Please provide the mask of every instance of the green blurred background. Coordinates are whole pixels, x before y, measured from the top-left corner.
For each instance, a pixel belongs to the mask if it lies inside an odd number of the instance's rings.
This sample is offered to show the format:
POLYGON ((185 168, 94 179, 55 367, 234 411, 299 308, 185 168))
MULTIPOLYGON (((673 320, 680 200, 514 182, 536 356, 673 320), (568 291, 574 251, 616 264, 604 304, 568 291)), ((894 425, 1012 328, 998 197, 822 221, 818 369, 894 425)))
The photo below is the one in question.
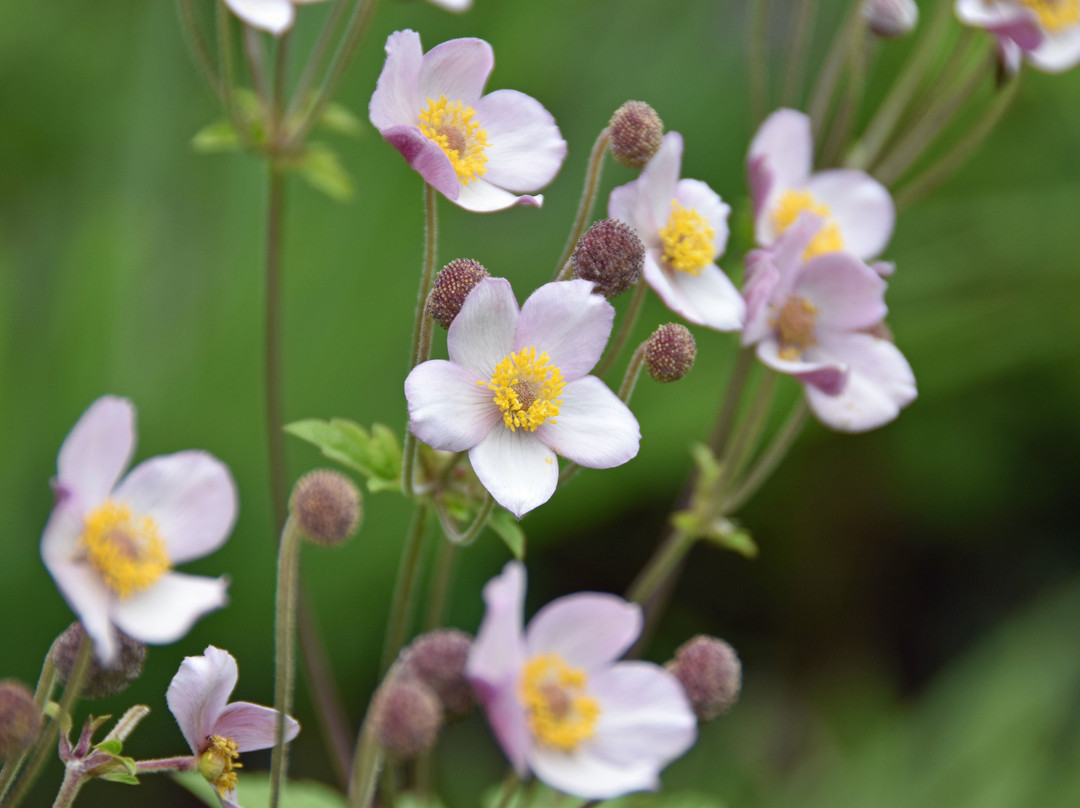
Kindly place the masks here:
MULTIPOLYGON (((1080 433, 1080 75, 1030 75, 1004 124, 954 179, 902 215, 887 256, 899 265, 889 291, 890 323, 919 380, 920 398, 894 425, 854 438, 810 426, 781 470, 742 514, 762 549, 756 562, 703 547, 696 549, 649 656, 660 661, 695 631, 718 633, 737 646, 746 668, 743 700, 730 716, 704 728, 700 744, 664 775, 670 790, 694 789, 730 806, 1076 806, 1080 801, 1080 548, 1076 490, 1080 433)), ((146 674, 127 693, 90 707, 97 715, 143 701, 154 710, 125 750, 145 759, 184 751, 162 693, 183 657, 216 643, 240 660, 239 699, 272 701, 272 613, 276 539, 269 514, 262 395, 264 168, 250 155, 200 156, 189 147, 193 134, 221 115, 187 55, 173 3, 121 0, 55 4, 0 4, 0 422, 3 426, 0 568, 0 674, 33 683, 51 639, 73 619, 38 557, 39 534, 49 512, 56 451, 85 406, 105 392, 129 396, 140 411, 137 459, 185 448, 206 448, 230 464, 241 492, 240 520, 226 548, 184 570, 232 576, 230 607, 203 619, 185 640, 150 652, 146 674)), ((520 298, 550 277, 573 216, 591 143, 616 107, 629 98, 647 99, 685 140, 684 176, 705 179, 747 219, 743 156, 754 127, 748 93, 746 4, 737 2, 614 0, 478 0, 473 12, 456 17, 418 0, 385 0, 338 97, 363 119, 390 31, 418 29, 426 47, 459 35, 490 40, 498 60, 489 87, 527 91, 554 112, 570 152, 542 207, 476 216, 441 201, 439 261, 472 256, 513 283, 520 298)), ((404 429, 404 374, 423 236, 422 182, 369 127, 357 141, 324 134, 356 181, 355 200, 339 205, 297 180, 288 182, 284 266, 286 419, 339 416, 404 429)), ((530 608, 579 588, 622 591, 650 553, 689 468, 688 446, 705 436, 735 350, 735 337, 698 330, 699 364, 677 388, 641 381, 633 403, 644 435, 639 458, 616 470, 584 473, 522 523, 529 540, 530 608)), ((364 531, 343 550, 304 553, 304 573, 355 723, 374 684, 389 594, 409 510, 399 495, 368 496, 364 531)), ((439 765, 451 807, 472 805, 506 767, 479 716, 449 729, 439 765)), ((462 554, 450 623, 472 631, 481 616, 480 587, 509 556, 489 532, 462 554)), ((89 785, 79 805, 195 805, 193 798, 163 778, 148 777, 138 791, 106 782, 89 785)), ((295 775, 333 781, 304 693, 296 709, 308 729, 293 746, 295 775)), ((809 85, 845 3, 820 2, 805 84, 809 85)), ((769 51, 773 76, 783 68, 793 4, 774 2, 769 51)), ((878 99, 911 43, 898 41, 879 52, 867 94, 878 99)), ((312 41, 327 8, 301 7, 292 56, 312 41)), ((290 479, 323 462, 314 449, 289 438, 290 479)), ((651 296, 639 327, 641 338, 671 315, 651 296)), ((57 763, 29 805, 48 805, 60 777, 57 763)), ((609 161, 601 194, 634 175, 609 161)), ((724 266, 736 271, 747 239, 736 238, 724 266)))

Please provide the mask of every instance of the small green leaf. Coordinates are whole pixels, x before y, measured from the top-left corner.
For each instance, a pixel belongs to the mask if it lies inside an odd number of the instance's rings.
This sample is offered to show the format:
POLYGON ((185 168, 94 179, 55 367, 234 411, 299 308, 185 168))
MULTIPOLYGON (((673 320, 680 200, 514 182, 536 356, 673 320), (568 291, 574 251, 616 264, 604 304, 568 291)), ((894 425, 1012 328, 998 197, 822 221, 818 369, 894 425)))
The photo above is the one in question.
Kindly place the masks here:
POLYGON ((363 122, 347 108, 339 103, 331 103, 326 108, 318 124, 331 131, 351 137, 358 138, 364 130, 363 122))
POLYGON ((102 775, 99 779, 106 780, 106 781, 132 785, 139 785, 140 781, 132 774, 118 772, 102 775))
POLYGON ((525 557, 526 537, 519 523, 513 515, 504 509, 495 507, 489 517, 488 523, 492 530, 497 533, 517 560, 521 560, 525 557))
POLYGON ((731 550, 740 554, 749 559, 753 559, 758 556, 759 550, 749 531, 738 523, 732 520, 722 518, 717 520, 701 536, 708 541, 724 549, 731 550))
POLYGON ((206 154, 240 151, 242 145, 241 141, 231 123, 225 119, 210 124, 199 130, 192 139, 191 144, 195 151, 206 154))
POLYGON ((375 424, 370 433, 360 425, 346 419, 334 419, 327 421, 316 419, 307 419, 284 426, 286 432, 316 446, 324 456, 358 472, 367 477, 369 490, 400 489, 400 473, 402 454, 395 434, 384 425, 375 424))
POLYGON ((97 744, 94 748, 109 755, 116 756, 122 752, 123 748, 123 742, 117 739, 112 739, 97 744))
POLYGON ((294 167, 309 184, 336 201, 343 202, 352 198, 354 190, 352 178, 341 164, 336 152, 322 144, 314 143, 309 145, 304 154, 294 167))

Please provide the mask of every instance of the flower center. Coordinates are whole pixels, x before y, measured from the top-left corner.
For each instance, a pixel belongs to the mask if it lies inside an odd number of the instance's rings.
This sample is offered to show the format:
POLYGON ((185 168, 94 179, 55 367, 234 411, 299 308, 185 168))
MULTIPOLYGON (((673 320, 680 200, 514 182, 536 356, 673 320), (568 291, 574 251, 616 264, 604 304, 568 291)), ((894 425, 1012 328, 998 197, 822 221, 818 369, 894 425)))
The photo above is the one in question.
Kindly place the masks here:
POLYGON ((459 101, 450 102, 442 94, 437 102, 429 97, 427 107, 419 114, 419 127, 425 136, 440 146, 449 158, 460 181, 465 185, 486 173, 487 158, 483 152, 489 144, 486 131, 474 120, 475 110, 459 101))
POLYGON ((778 233, 783 233, 795 222, 803 211, 808 211, 823 217, 826 221, 804 252, 802 258, 806 261, 818 255, 843 249, 844 243, 839 227, 830 217, 831 211, 827 204, 818 202, 809 191, 788 190, 780 198, 773 213, 773 220, 778 233))
POLYGON ((814 333, 818 308, 803 297, 793 295, 788 298, 771 324, 779 331, 781 346, 779 357, 790 362, 799 359, 804 351, 816 343, 814 333))
POLYGON ((1080 0, 1021 0, 1022 5, 1032 10, 1038 17, 1043 28, 1050 32, 1059 32, 1074 26, 1080 23, 1080 0))
POLYGON ((518 427, 531 431, 558 415, 560 406, 563 402, 557 398, 565 386, 561 372, 557 367, 551 366, 546 352, 537 356, 535 347, 530 347, 510 354, 496 366, 490 380, 476 383, 495 391, 494 401, 502 411, 505 426, 514 432, 518 427))
POLYGON ((673 269, 698 276, 704 268, 711 263, 715 254, 715 232, 706 219, 695 208, 687 209, 673 199, 671 212, 665 225, 660 231, 663 244, 663 261, 673 269))
POLYGON ((550 653, 533 657, 524 666, 519 685, 519 697, 528 714, 529 727, 537 741, 547 746, 567 752, 573 751, 594 735, 601 710, 598 701, 588 695, 586 690, 587 676, 583 670, 568 666, 559 654, 550 653))
POLYGON ((135 517, 129 506, 106 500, 103 504, 89 513, 84 520, 84 529, 79 541, 90 563, 98 570, 107 586, 123 599, 134 593, 148 588, 171 568, 164 541, 160 536, 156 522, 149 516, 135 517))
POLYGON ((233 770, 243 768, 239 760, 239 752, 237 743, 232 739, 214 735, 209 737, 209 746, 198 756, 198 770, 220 795, 235 790, 238 778, 233 770))

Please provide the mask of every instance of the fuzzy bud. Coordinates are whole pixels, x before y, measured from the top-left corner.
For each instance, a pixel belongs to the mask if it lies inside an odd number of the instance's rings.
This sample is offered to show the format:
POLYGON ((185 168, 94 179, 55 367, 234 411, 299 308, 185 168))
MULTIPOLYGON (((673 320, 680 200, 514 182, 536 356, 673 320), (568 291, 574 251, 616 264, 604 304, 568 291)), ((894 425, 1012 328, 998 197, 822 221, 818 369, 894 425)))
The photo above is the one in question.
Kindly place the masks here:
POLYGON ((666 664, 667 669, 679 679, 699 720, 707 721, 727 712, 737 701, 741 685, 741 663, 734 649, 722 640, 704 635, 698 635, 679 647, 675 654, 675 659, 666 664))
MULTIPOLYGON (((89 700, 104 698, 121 692, 140 676, 147 651, 145 644, 116 629, 117 651, 113 664, 107 666, 100 663, 96 655, 92 655, 79 698, 89 700)), ((80 622, 74 622, 54 641, 49 653, 57 672, 60 683, 67 683, 75 667, 85 632, 80 622)))
POLYGON ((664 132, 663 123, 654 109, 647 103, 640 101, 627 101, 615 112, 609 124, 611 140, 610 148, 616 160, 627 167, 637 169, 644 167, 660 148, 664 132))
POLYGON ((402 657, 401 672, 427 685, 437 696, 450 717, 461 717, 467 714, 475 704, 474 692, 465 674, 465 666, 472 643, 472 637, 467 633, 454 629, 440 629, 418 637, 408 647, 402 657))
POLYGON ((340 545, 358 530, 362 515, 362 497, 356 485, 345 475, 332 470, 320 469, 306 474, 295 485, 289 502, 290 510, 306 537, 314 543, 324 546, 340 545))
POLYGON ((436 276, 427 303, 428 314, 444 328, 448 328, 459 312, 468 293, 483 280, 491 276, 486 268, 473 259, 455 259, 446 265, 436 276))
POLYGON ((917 25, 919 10, 914 0, 867 0, 863 7, 863 16, 870 30, 876 35, 883 38, 896 38, 910 33, 917 25))
POLYGON ((398 759, 405 760, 413 758, 432 746, 442 725, 443 711, 438 697, 432 689, 417 679, 392 673, 376 695, 373 706, 373 725, 376 738, 389 755, 398 759))
POLYGON ((648 372, 654 380, 664 383, 674 382, 682 379, 692 367, 696 358, 696 345, 693 335, 684 325, 669 322, 657 328, 646 342, 645 361, 648 372))
POLYGON ((595 284, 595 291, 610 299, 633 287, 638 281, 643 270, 645 249, 635 230, 624 222, 616 219, 606 219, 595 222, 578 241, 571 258, 574 277, 590 281, 595 284))
POLYGON ((40 712, 34 703, 33 694, 24 684, 12 679, 0 680, 0 761, 13 757, 31 745, 36 739, 41 728, 42 721, 40 712))

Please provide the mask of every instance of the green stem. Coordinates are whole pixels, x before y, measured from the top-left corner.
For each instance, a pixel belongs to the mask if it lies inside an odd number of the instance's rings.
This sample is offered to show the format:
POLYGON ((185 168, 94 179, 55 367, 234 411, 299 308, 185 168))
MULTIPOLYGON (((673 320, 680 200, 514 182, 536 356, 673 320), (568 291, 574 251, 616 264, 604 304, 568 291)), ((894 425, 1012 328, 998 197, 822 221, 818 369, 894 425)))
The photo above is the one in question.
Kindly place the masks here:
POLYGON ((267 82, 263 52, 258 32, 244 23, 242 27, 242 38, 245 56, 247 61, 254 91, 262 102, 265 111, 271 108, 272 100, 267 82))
POLYGON ((80 770, 75 768, 66 768, 61 787, 53 803, 53 808, 67 808, 73 804, 85 781, 84 773, 80 770))
POLYGON ((632 356, 621 385, 618 394, 619 399, 624 403, 628 404, 634 390, 642 369, 645 359, 646 348, 648 343, 644 342, 637 348, 632 356))
POLYGON ((197 770, 198 760, 193 756, 177 756, 179 757, 135 761, 136 772, 140 774, 156 773, 169 771, 187 772, 197 770))
POLYGON ((714 501, 718 501, 728 489, 734 486, 752 455, 765 425, 772 401, 776 380, 776 373, 768 371, 759 384, 747 413, 727 453, 722 458, 720 474, 714 490, 714 501))
POLYGON ((857 16, 857 22, 848 27, 847 62, 847 79, 843 96, 823 148, 819 165, 824 166, 832 166, 838 163, 849 139, 863 94, 867 64, 867 28, 857 16))
POLYGON ((807 418, 808 412, 804 399, 800 398, 787 421, 748 473, 745 478, 723 502, 720 509, 723 514, 732 514, 738 511, 756 492, 769 477, 789 450, 802 430, 807 418))
POLYGON ((852 29, 861 23, 859 12, 861 3, 857 0, 852 5, 844 21, 837 29, 820 72, 810 101, 809 112, 815 137, 820 148, 823 140, 820 136, 824 129, 827 117, 833 104, 836 88, 845 66, 849 64, 848 53, 852 29))
POLYGON ((235 80, 233 64, 231 29, 231 14, 223 0, 217 0, 216 22, 218 34, 219 61, 221 73, 220 91, 224 108, 234 130, 243 143, 249 144, 250 136, 245 118, 237 106, 233 90, 235 80))
POLYGON ((748 64, 750 106, 752 121, 755 125, 763 120, 770 106, 769 99, 769 74, 767 49, 768 5, 767 0, 751 0, 747 21, 749 43, 748 64))
POLYGON ((443 541, 440 545, 434 571, 432 576, 427 610, 424 625, 426 631, 432 631, 441 627, 444 623, 446 610, 453 581, 459 545, 451 541, 443 541))
POLYGON ((368 715, 360 731, 353 760, 347 798, 347 808, 369 808, 372 804, 381 769, 384 761, 384 752, 376 740, 369 721, 371 710, 369 706, 368 715))
POLYGON ((302 541, 302 533, 294 518, 290 516, 286 522, 279 545, 275 615, 275 681, 276 739, 272 753, 270 783, 270 808, 277 808, 287 769, 287 756, 285 736, 286 717, 291 711, 292 698, 295 685, 296 627, 299 580, 300 552, 302 541))
POLYGON ((452 517, 448 514, 440 501, 435 502, 436 513, 447 539, 452 543, 458 545, 469 544, 486 524, 494 503, 493 498, 488 494, 482 504, 475 518, 465 531, 459 531, 453 521, 452 517))
POLYGON ((604 128, 594 143, 589 159, 582 193, 569 238, 562 254, 556 266, 555 280, 565 280, 569 278, 572 270, 570 260, 578 241, 584 233, 594 205, 601 176, 605 154, 610 142, 610 128, 604 128))
POLYGON ((298 617, 300 645, 309 694, 315 704, 317 717, 331 763, 342 786, 347 785, 349 768, 353 742, 353 731, 348 723, 348 716, 339 685, 333 675, 318 625, 301 585, 299 592, 298 617))
POLYGON ((717 458, 721 457, 726 448, 738 409, 739 402, 755 357, 755 350, 751 348, 742 348, 738 354, 728 382, 723 401, 711 436, 708 444, 717 458))
POLYGON ((284 526, 287 515, 287 494, 283 434, 280 313, 281 307, 281 258, 283 231, 284 179, 282 171, 271 161, 269 165, 266 247, 265 352, 266 368, 266 410, 270 481, 275 525, 279 530, 284 526))
POLYGON ((643 605, 656 593, 664 582, 682 560, 695 543, 695 537, 679 529, 674 529, 660 546, 636 578, 627 592, 627 600, 643 605))
MULTIPOLYGON (((57 677, 50 649, 44 661, 34 693, 34 704, 40 714, 44 715, 44 707, 51 699, 57 677)), ((18 755, 7 760, 0 770, 0 805, 4 805, 4 799, 14 782, 22 766, 30 755, 36 744, 31 744, 18 755)))
POLYGON ((616 336, 611 342, 601 361, 591 374, 602 378, 621 352, 630 336, 642 309, 648 285, 644 278, 640 278, 635 286, 632 298, 616 336))
POLYGON ((289 106, 289 117, 293 117, 304 108, 316 75, 325 60, 326 53, 334 36, 340 28, 341 19, 347 4, 347 0, 335 0, 331 10, 320 32, 319 38, 308 59, 289 106))
POLYGON ((186 40, 189 46, 192 57, 207 83, 220 101, 224 103, 221 78, 215 72, 209 50, 200 30, 193 5, 193 0, 178 0, 178 10, 186 40))
POLYGON ((416 508, 411 526, 402 550, 383 650, 380 671, 384 673, 394 661, 404 644, 408 625, 420 575, 420 560, 429 506, 421 502, 416 508))
POLYGON ((816 8, 816 0, 798 0, 798 7, 793 23, 790 28, 789 47, 787 66, 781 97, 781 106, 788 107, 798 106, 798 101, 802 88, 801 83, 806 70, 806 47, 812 38, 813 19, 816 8))

